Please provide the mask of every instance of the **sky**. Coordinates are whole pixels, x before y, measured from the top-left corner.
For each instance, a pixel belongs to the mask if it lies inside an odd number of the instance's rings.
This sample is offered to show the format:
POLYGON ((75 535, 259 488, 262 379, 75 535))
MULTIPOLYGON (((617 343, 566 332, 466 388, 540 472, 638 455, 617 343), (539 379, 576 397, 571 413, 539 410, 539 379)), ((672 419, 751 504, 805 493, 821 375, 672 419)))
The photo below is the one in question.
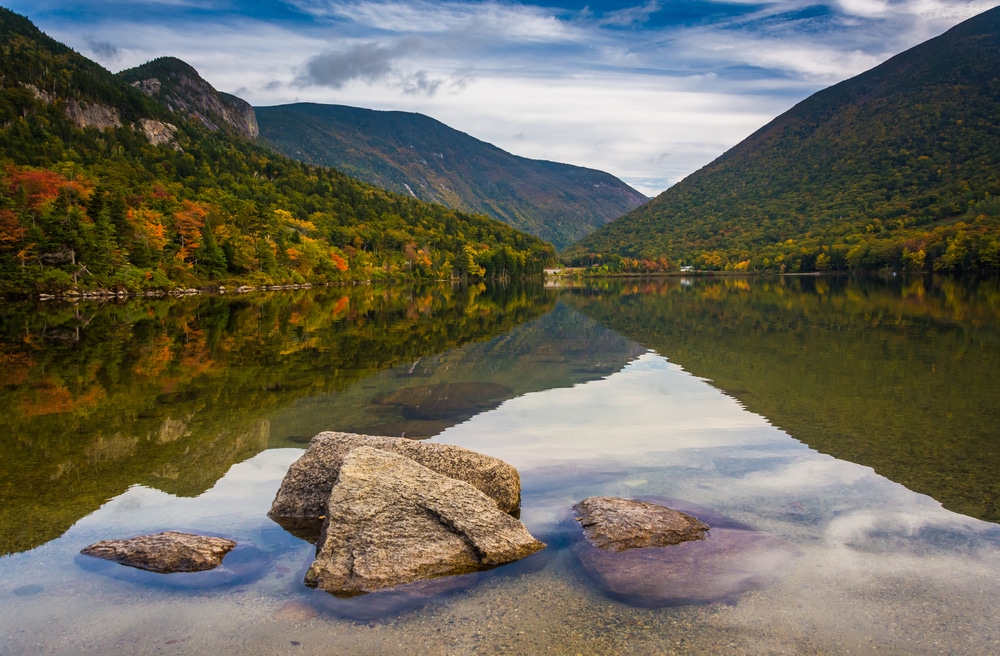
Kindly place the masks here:
POLYGON ((996 0, 655 0, 637 1, 387 0, 299 0, 238 2, 231 0, 0 0, 2 5, 29 18, 45 32, 116 73, 160 56, 175 56, 195 67, 208 82, 257 106, 311 102, 423 113, 514 154, 601 169, 651 197, 708 163, 808 95, 857 74, 998 4, 996 0))

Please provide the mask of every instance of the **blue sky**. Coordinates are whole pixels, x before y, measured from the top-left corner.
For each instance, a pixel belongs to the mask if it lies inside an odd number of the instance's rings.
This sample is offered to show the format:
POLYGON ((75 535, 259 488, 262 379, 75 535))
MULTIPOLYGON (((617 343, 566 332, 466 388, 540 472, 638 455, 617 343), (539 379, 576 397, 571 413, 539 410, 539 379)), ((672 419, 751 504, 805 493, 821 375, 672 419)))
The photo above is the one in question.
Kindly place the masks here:
POLYGON ((809 94, 861 72, 997 4, 997 0, 695 0, 513 2, 508 0, 289 0, 282 2, 214 0, 17 0, 3 5, 28 17, 49 34, 115 72, 164 55, 178 56, 196 68, 212 85, 259 105, 306 101, 420 112, 518 155, 603 169, 652 196, 704 165, 809 94))

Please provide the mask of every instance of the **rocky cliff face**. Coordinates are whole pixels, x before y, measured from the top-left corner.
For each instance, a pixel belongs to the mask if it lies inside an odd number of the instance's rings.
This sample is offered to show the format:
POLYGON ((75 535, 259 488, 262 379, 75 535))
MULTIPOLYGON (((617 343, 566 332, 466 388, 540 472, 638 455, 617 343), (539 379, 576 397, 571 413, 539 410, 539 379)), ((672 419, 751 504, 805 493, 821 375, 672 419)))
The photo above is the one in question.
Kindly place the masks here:
MULTIPOLYGON (((150 143, 154 145, 161 145, 173 143, 177 128, 171 124, 151 119, 141 119, 140 123, 143 131, 150 143)), ((177 147, 175 142, 175 148, 177 147)))
MULTIPOLYGON (((64 104, 66 116, 79 128, 93 127, 102 130, 121 127, 122 123, 117 109, 102 104, 81 102, 75 99, 67 99, 64 104)), ((39 89, 33 85, 24 85, 38 99, 48 105, 59 99, 54 95, 39 89)))
POLYGON ((163 103, 170 109, 197 121, 211 130, 231 130, 247 139, 256 139, 259 133, 256 116, 253 107, 241 99, 218 91, 206 81, 190 66, 178 59, 165 57, 118 74, 128 83, 163 103))
POLYGON ((122 124, 117 109, 99 104, 92 104, 68 100, 65 104, 66 115, 80 128, 93 127, 102 130, 120 127, 122 124))
POLYGON ((235 96, 221 92, 218 94, 227 110, 224 114, 228 123, 236 129, 244 138, 255 139, 259 136, 259 129, 255 111, 249 103, 235 96))

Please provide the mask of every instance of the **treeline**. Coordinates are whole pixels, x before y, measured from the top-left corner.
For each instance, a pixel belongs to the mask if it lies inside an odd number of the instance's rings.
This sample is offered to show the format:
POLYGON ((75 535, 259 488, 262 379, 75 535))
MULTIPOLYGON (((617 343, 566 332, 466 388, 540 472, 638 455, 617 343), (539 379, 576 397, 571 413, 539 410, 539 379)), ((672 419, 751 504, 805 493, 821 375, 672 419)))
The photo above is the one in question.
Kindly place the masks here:
POLYGON ((38 32, 27 20, 2 9, 0 21, 0 292, 61 291, 73 288, 133 291, 224 283, 270 284, 411 278, 498 278, 537 274, 556 257, 551 245, 486 217, 458 212, 380 190, 328 169, 297 163, 246 141, 197 126, 171 113, 100 67, 38 32), (137 121, 147 116, 168 123, 165 143, 153 145, 137 121), (81 128, 80 110, 104 117, 103 126, 81 128))
POLYGON ((798 239, 790 238, 778 243, 735 249, 692 250, 673 259, 661 254, 635 257, 623 256, 614 252, 578 252, 565 255, 563 260, 568 266, 589 268, 598 273, 623 273, 644 274, 677 271, 686 265, 701 271, 772 272, 793 273, 890 270, 895 271, 963 273, 1000 270, 1000 199, 988 197, 971 205, 966 214, 956 219, 937 222, 925 227, 905 230, 899 225, 886 225, 876 218, 862 230, 843 239, 808 236, 798 239))

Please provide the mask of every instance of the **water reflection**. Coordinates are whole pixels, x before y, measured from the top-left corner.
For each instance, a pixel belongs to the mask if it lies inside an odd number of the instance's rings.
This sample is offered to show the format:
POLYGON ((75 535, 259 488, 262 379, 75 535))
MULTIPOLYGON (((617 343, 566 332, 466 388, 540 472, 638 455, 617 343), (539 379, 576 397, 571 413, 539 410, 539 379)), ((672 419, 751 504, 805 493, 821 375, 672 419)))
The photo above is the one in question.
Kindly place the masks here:
MULTIPOLYGON (((463 390, 452 418, 411 421, 455 421, 433 438, 504 458, 522 472, 522 520, 549 548, 527 561, 479 575, 460 593, 424 599, 415 611, 358 598, 349 608, 302 586, 314 547, 287 534, 265 517, 282 476, 301 449, 270 448, 238 464, 198 497, 174 497, 153 484, 133 485, 45 545, 0 559, 0 634, 11 653, 150 653, 161 650, 182 653, 305 653, 547 653, 998 653, 1000 526, 943 509, 938 502, 874 472, 871 467, 821 454, 740 404, 744 402, 685 370, 730 359, 742 385, 754 354, 771 366, 814 353, 817 343, 842 354, 907 353, 899 336, 920 325, 925 334, 977 334, 990 347, 991 304, 926 286, 921 303, 833 282, 823 295, 804 287, 762 288, 763 306, 753 299, 758 281, 729 281, 714 287, 699 279, 690 286, 691 298, 671 286, 578 291, 556 298, 543 294, 522 323, 430 355, 415 346, 384 369, 352 370, 350 383, 337 387, 325 350, 339 348, 332 339, 289 353, 298 362, 280 377, 281 351, 247 338, 241 352, 258 351, 265 359, 231 360, 237 391, 269 386, 279 399, 251 417, 265 422, 270 446, 296 444, 292 438, 339 421, 360 426, 406 421, 421 394, 463 390), (794 548, 798 557, 783 564, 776 578, 725 603, 641 609, 633 596, 613 601, 614 591, 596 586, 573 551, 581 535, 571 516, 571 505, 590 495, 680 499, 708 508, 794 548), (80 548, 95 541, 168 529, 210 532, 252 547, 260 565, 244 583, 192 591, 118 579, 84 570, 73 560, 80 548), (849 321, 847 331, 877 336, 870 351, 864 339, 808 341, 825 323, 798 333, 791 329, 831 315, 849 321), (646 342, 668 357, 645 351, 622 335, 661 336, 646 342), (759 336, 744 332, 738 315, 743 310, 759 336), (869 309, 830 313, 825 303, 869 309), (727 339, 742 334, 742 356, 727 339), (966 304, 960 319, 954 297, 966 304)), ((193 408, 210 383, 166 389, 141 381, 134 386, 151 385, 148 408, 193 408)), ((151 481, 148 466, 130 465, 145 450, 163 449, 150 437, 118 462, 151 481)), ((202 474, 187 471, 183 452, 172 454, 179 490, 202 474)), ((771 399, 768 385, 732 387, 771 399)), ((394 331, 390 322, 373 331, 375 341, 394 331)), ((45 495, 44 480, 26 478, 25 483, 45 495)), ((80 475, 97 472, 81 454, 80 475)), ((940 365, 956 356, 946 351, 929 361, 940 365)), ((828 365, 835 359, 820 352, 811 362, 828 365)), ((237 414, 216 428, 238 428, 237 414)), ((71 412, 67 426, 87 424, 71 412)), ((181 432, 166 446, 191 439, 181 432)), ((790 397, 795 384, 777 388, 790 397)))
POLYGON ((440 285, 411 288, 353 287, 271 295, 197 298, 44 308, 17 306, 5 308, 0 354, 8 365, 0 392, 0 405, 8 410, 0 418, 0 482, 4 502, 0 511, 0 554, 32 548, 62 534, 74 522, 136 483, 180 496, 196 496, 210 487, 233 465, 269 448, 304 445, 315 434, 326 429, 425 438, 528 391, 573 385, 618 370, 642 348, 561 306, 541 286, 471 287, 440 285))
MULTIPOLYGON (((540 287, 456 287, 443 285, 414 288, 382 289, 367 286, 236 297, 199 297, 158 301, 134 300, 119 304, 88 304, 47 307, 7 304, 0 329, 0 353, 4 374, 0 389, 0 494, 0 554, 25 550, 57 537, 77 520, 136 483, 181 496, 197 496, 216 482, 233 465, 265 449, 272 441, 272 415, 301 399, 347 389, 380 371, 445 352, 467 343, 494 338, 550 310, 555 300, 540 287)), ((303 435, 319 432, 305 426, 303 435)))
POLYGON ((317 431, 330 430, 426 439, 497 406, 503 401, 534 391, 570 386, 612 374, 645 349, 559 303, 546 314, 491 340, 468 343, 460 347, 385 370, 334 393, 307 396, 271 416, 271 446, 304 445, 317 431))
POLYGON ((574 308, 658 352, 738 399, 748 410, 758 413, 806 444, 837 457, 873 467, 879 473, 942 502, 948 509, 1000 523, 1000 407, 995 400, 1000 388, 1000 287, 996 280, 974 282, 953 279, 857 280, 846 278, 729 278, 633 282, 611 281, 575 291, 566 299, 574 308))

